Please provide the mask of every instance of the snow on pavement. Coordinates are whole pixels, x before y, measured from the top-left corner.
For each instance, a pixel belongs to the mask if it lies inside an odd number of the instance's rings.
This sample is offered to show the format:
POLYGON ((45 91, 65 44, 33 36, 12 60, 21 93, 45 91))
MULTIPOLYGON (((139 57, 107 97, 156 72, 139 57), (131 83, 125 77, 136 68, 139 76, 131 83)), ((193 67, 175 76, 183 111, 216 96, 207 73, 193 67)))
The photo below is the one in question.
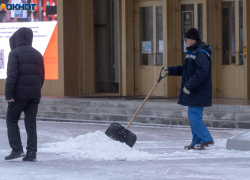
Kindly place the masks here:
MULTIPOLYGON (((207 150, 195 150, 185 151, 182 146, 190 144, 191 134, 190 127, 155 127, 131 126, 130 130, 137 135, 137 141, 133 148, 128 147, 126 144, 115 141, 105 135, 104 131, 108 128, 109 124, 94 124, 43 122, 38 121, 37 125, 38 129, 38 153, 37 157, 38 161, 34 163, 24 162, 20 159, 5 162, 4 157, 10 153, 10 149, 7 138, 7 133, 5 121, 0 121, 0 180, 18 179, 19 180, 123 180, 127 179, 136 180, 195 180, 239 180, 250 180, 248 169, 250 168, 250 153, 245 151, 226 150, 226 140, 231 137, 246 131, 242 129, 209 129, 216 144, 207 150)), ((19 124, 21 132, 23 145, 26 148, 26 134, 22 120, 19 124)))
MULTIPOLYGON (((94 131, 96 132, 91 132, 84 135, 80 135, 74 138, 72 137, 68 138, 66 141, 62 141, 50 143, 44 143, 38 152, 51 152, 69 159, 85 159, 96 160, 103 161, 101 160, 120 161, 138 161, 155 160, 178 159, 195 159, 227 158, 250 157, 250 152, 244 151, 229 150, 225 149, 226 139, 219 140, 221 139, 216 140, 216 144, 213 149, 211 146, 208 150, 202 151, 198 150, 194 150, 184 151, 182 150, 169 153, 165 153, 161 154, 157 153, 151 153, 133 148, 131 148, 124 143, 117 141, 112 140, 112 139, 105 135, 105 133, 100 131, 94 131)), ((138 143, 143 143, 139 141, 138 143)), ((146 143, 151 143, 150 141, 146 143)))
POLYGON ((129 160, 127 161, 136 160, 150 160, 154 159, 154 154, 149 153, 147 152, 141 151, 131 148, 125 144, 113 140, 106 136, 104 132, 98 131, 94 132, 91 132, 84 135, 77 136, 76 138, 71 137, 65 141, 49 143, 43 144, 43 147, 38 150, 41 152, 51 152, 62 155, 62 156, 70 158, 79 159, 105 160, 129 160))

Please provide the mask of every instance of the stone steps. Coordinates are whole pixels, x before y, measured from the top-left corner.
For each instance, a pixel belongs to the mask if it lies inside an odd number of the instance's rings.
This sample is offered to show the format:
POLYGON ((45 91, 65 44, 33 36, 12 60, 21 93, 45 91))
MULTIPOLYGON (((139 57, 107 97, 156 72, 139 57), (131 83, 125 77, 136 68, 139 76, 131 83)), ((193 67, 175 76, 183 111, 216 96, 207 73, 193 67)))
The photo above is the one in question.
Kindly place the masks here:
MULTIPOLYGON (((132 100, 88 99, 50 98, 42 98, 39 107, 37 117, 38 120, 53 121, 75 122, 94 121, 102 123, 103 122, 121 122, 128 123, 141 104, 143 100, 132 100)), ((149 100, 144 106, 139 113, 133 123, 172 125, 189 125, 188 117, 187 115, 188 107, 178 105, 175 101, 171 102, 167 100, 149 100)), ((250 106, 238 105, 215 105, 204 109, 204 121, 206 125, 210 127, 233 128, 250 128, 250 106)), ((5 119, 6 116, 8 103, 2 98, 0 98, 0 118, 5 119)))
MULTIPOLYGON (((130 115, 130 116, 134 115, 138 108, 136 107, 131 108, 111 107, 81 107, 73 106, 47 105, 41 104, 40 106, 39 104, 38 115, 43 112, 47 113, 48 112, 57 113, 55 112, 60 112, 76 114, 105 114, 126 115, 130 115)), ((163 117, 184 118, 188 118, 187 111, 188 110, 180 110, 158 109, 152 109, 142 108, 138 115, 146 116, 163 117)), ((204 119, 219 120, 235 120, 242 121, 250 119, 250 113, 243 113, 215 112, 208 112, 204 110, 204 119)), ((5 115, 6 115, 7 111, 7 105, 6 108, 1 108, 0 110, 0 114, 5 115)))
MULTIPOLYGON (((38 113, 37 120, 44 121, 48 121, 69 122, 84 122, 103 123, 110 124, 113 122, 117 122, 125 125, 129 122, 132 117, 132 116, 117 115, 107 114, 76 114, 72 116, 72 113, 49 112, 48 112, 43 114, 39 114, 38 113)), ((146 124, 151 125, 149 124, 168 125, 181 125, 188 126, 189 122, 187 118, 176 118, 162 117, 158 117, 142 116, 138 115, 135 119, 132 124, 146 124)), ((205 117, 203 120, 205 124, 209 127, 228 128, 246 128, 250 129, 250 121, 238 121, 218 120, 205 119, 205 117)), ((4 119, 7 117, 4 115, 0 115, 0 119, 4 119)), ((22 115, 20 119, 22 120, 24 119, 24 115, 22 115)))

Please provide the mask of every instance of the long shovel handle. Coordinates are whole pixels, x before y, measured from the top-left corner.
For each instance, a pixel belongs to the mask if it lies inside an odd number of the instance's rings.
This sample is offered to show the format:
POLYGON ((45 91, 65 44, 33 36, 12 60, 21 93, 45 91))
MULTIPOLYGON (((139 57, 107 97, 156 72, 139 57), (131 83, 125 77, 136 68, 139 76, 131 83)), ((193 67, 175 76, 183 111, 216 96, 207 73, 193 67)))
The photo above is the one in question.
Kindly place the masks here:
POLYGON ((146 97, 141 105, 132 118, 128 124, 125 129, 128 129, 131 124, 141 109, 150 96, 153 91, 161 80, 162 79, 166 77, 167 75, 167 74, 163 76, 161 75, 163 70, 165 69, 163 66, 160 72, 159 78, 149 93, 148 93, 147 97, 146 97))
POLYGON ((128 129, 131 124, 141 109, 148 99, 153 91, 155 89, 159 82, 156 82, 152 89, 151 90, 148 94, 147 96, 141 105, 132 118, 128 124, 125 129, 128 129))

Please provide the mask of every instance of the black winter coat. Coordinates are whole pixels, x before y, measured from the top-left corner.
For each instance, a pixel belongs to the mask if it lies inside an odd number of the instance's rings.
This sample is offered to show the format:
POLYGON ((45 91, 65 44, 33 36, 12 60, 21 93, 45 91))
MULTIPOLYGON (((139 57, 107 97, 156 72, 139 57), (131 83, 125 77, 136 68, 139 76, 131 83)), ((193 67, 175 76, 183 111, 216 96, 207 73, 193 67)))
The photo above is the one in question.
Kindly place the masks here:
POLYGON ((7 77, 5 89, 5 96, 7 100, 18 98, 32 98, 41 99, 41 89, 43 85, 45 76, 44 63, 43 57, 40 52, 32 47, 33 33, 31 29, 27 28, 20 28, 11 36, 9 40, 11 49, 9 56, 7 68, 7 77))
POLYGON ((186 54, 186 57, 184 61, 184 65, 180 66, 168 67, 169 75, 178 76, 182 76, 181 88, 180 93, 178 104, 186 106, 197 106, 204 107, 212 105, 212 86, 211 67, 212 67, 210 55, 212 54, 212 50, 210 46, 206 45, 203 41, 199 41, 190 48, 186 54), (189 95, 183 92, 184 86, 190 93, 189 95))

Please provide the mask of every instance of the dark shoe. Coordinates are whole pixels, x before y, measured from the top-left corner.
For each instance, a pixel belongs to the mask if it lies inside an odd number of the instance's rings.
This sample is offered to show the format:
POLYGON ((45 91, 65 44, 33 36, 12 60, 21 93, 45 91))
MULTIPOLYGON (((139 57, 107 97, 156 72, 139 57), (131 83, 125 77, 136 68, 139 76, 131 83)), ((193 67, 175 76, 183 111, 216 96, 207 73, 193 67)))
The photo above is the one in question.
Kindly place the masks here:
POLYGON ((5 160, 10 160, 18 158, 25 156, 24 152, 23 151, 17 152, 12 151, 11 154, 5 157, 5 160))
POLYGON ((188 146, 184 146, 185 151, 186 150, 190 150, 194 149, 194 146, 190 145, 188 146))
POLYGON ((26 156, 24 158, 23 156, 23 161, 27 161, 36 162, 36 153, 34 152, 27 152, 26 156))
POLYGON ((205 143, 201 143, 195 146, 196 149, 201 150, 206 149, 204 148, 209 147, 213 145, 214 145, 214 141, 212 141, 205 143))

